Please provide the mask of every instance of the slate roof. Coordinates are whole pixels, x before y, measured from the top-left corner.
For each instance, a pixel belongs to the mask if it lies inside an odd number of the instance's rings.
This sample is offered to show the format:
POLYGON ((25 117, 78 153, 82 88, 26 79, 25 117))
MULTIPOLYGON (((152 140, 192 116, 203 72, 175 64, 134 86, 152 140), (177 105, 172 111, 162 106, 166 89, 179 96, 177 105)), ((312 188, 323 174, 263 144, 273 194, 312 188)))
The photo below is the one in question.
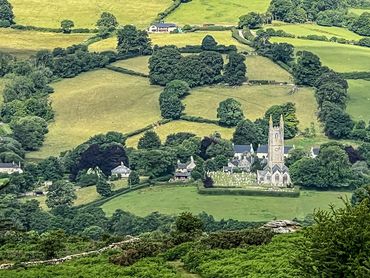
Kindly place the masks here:
POLYGON ((253 151, 253 148, 252 150, 251 145, 234 145, 234 152, 237 153, 249 153, 253 151))
POLYGON ((191 176, 191 173, 189 172, 176 172, 175 175, 175 177, 183 177, 187 178, 191 176))
POLYGON ((132 171, 129 168, 122 164, 120 165, 115 168, 111 170, 111 173, 129 173, 132 171))
POLYGON ((320 148, 318 147, 314 148, 312 148, 312 153, 317 156, 319 154, 320 150, 320 148))
POLYGON ((0 168, 20 168, 18 164, 12 163, 0 163, 0 168))
MULTIPOLYGON (((260 145, 257 150, 257 153, 268 153, 268 145, 260 145)), ((291 146, 284 146, 284 154, 288 154, 291 149, 293 149, 293 147, 291 146)))
POLYGON ((176 27, 176 24, 172 23, 156 23, 152 25, 156 26, 158 28, 167 28, 176 27))

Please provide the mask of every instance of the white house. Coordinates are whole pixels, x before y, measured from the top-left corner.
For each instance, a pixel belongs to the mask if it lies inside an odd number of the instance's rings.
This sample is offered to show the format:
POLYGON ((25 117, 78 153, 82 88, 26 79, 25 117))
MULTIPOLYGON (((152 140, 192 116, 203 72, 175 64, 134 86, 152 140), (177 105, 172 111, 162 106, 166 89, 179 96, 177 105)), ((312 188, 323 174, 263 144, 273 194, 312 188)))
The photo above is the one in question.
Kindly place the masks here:
POLYGON ((320 147, 311 147, 310 154, 310 155, 312 158, 316 158, 318 155, 320 151, 320 147))
POLYGON ((172 23, 154 23, 149 27, 148 32, 153 33, 169 33, 174 31, 177 29, 177 25, 172 23))
POLYGON ((130 168, 129 168, 122 163, 124 162, 121 162, 121 164, 115 168, 111 170, 111 175, 114 176, 118 176, 122 178, 128 178, 131 172, 130 168))
POLYGON ((22 171, 20 163, 17 164, 14 162, 10 163, 0 163, 0 173, 8 173, 6 174, 21 173, 19 174, 23 173, 23 169, 22 171))

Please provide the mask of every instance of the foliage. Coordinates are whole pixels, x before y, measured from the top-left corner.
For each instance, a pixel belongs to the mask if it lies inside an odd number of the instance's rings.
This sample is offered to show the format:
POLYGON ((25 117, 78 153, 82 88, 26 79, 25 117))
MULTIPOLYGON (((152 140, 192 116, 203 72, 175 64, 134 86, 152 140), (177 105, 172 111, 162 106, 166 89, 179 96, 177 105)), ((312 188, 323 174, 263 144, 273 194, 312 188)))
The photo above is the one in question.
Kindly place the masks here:
POLYGON ((65 205, 67 206, 71 206, 77 197, 74 191, 73 184, 63 181, 56 181, 58 182, 53 182, 53 184, 49 186, 47 196, 46 203, 49 208, 56 208, 56 207, 65 205))
POLYGON ((322 69, 321 62, 318 56, 310 52, 306 51, 302 51, 297 53, 298 58, 297 63, 294 67, 293 75, 297 84, 300 85, 306 85, 313 86, 318 78, 322 73, 322 69))
POLYGON ((41 236, 40 245, 40 250, 44 253, 45 257, 45 259, 51 259, 56 257, 59 251, 63 250, 65 248, 64 239, 65 235, 64 232, 59 230, 60 231, 53 231, 46 233, 41 236))
POLYGON ((112 193, 112 191, 111 184, 103 178, 99 178, 96 185, 96 189, 99 194, 104 197, 109 197, 112 193))
POLYGON ((230 85, 232 86, 241 85, 246 81, 246 66, 244 62, 245 61, 245 57, 241 54, 235 53, 230 53, 228 57, 228 64, 225 65, 224 72, 224 81, 230 85))
POLYGON ((370 13, 368 12, 364 12, 354 21, 352 25, 350 25, 350 30, 360 35, 367 36, 369 36, 370 34, 370 13))
POLYGON ((280 117, 283 116, 284 122, 284 138, 289 139, 295 137, 298 132, 298 126, 299 122, 296 115, 296 108, 294 103, 288 102, 288 103, 280 105, 275 105, 269 108, 265 113, 265 119, 268 120, 272 115, 273 124, 276 125, 280 124, 280 117))
POLYGON ((209 35, 206 35, 203 39, 201 45, 203 50, 211 50, 215 49, 218 43, 216 41, 213 36, 209 35))
POLYGON ((328 137, 337 139, 344 138, 350 138, 351 134, 354 124, 349 114, 347 113, 338 106, 334 104, 328 102, 324 102, 320 115, 326 115, 322 116, 325 124, 324 127, 325 133, 328 137))
POLYGON ((14 23, 14 17, 13 8, 11 4, 8 0, 1 0, 0 3, 0 27, 9 27, 10 25, 10 24, 14 23))
POLYGON ((140 178, 139 174, 135 171, 131 171, 129 176, 128 179, 128 184, 131 186, 136 185, 140 183, 140 178))
POLYGON ((179 97, 177 98, 182 98, 188 95, 190 91, 190 88, 186 81, 179 80, 173 80, 169 82, 168 82, 165 87, 163 91, 170 95, 173 95, 179 97))
POLYGON ((160 103, 161 116, 166 119, 179 119, 185 107, 181 102, 179 98, 176 94, 172 94, 164 90, 161 94, 159 99, 160 103))
POLYGON ((100 28, 114 28, 118 26, 118 22, 116 17, 111 13, 107 12, 103 12, 100 16, 99 20, 97 21, 96 26, 100 28))
POLYGON ((148 34, 145 30, 138 30, 135 26, 131 25, 126 25, 121 28, 117 31, 118 42, 117 49, 119 53, 137 53, 141 55, 146 55, 151 54, 152 50, 151 49, 151 41, 148 34))
POLYGON ((253 122, 247 119, 239 122, 236 127, 232 140, 234 144, 239 145, 246 145, 250 144, 257 145, 263 141, 262 138, 263 135, 260 132, 260 131, 253 122))
POLYGON ((75 26, 73 21, 68 19, 66 19, 61 21, 61 25, 60 25, 62 29, 63 33, 71 33, 71 29, 75 26))
POLYGON ((239 20, 238 27, 241 28, 247 27, 250 29, 257 29, 263 26, 263 19, 261 15, 257 13, 253 12, 251 12, 247 14, 240 17, 239 20))
POLYGON ((138 143, 138 149, 157 149, 161 146, 161 142, 159 136, 154 132, 156 131, 148 130, 150 131, 146 131, 142 137, 140 139, 138 143))
POLYGON ((220 103, 218 108, 217 111, 217 118, 219 118, 219 121, 220 125, 229 126, 236 126, 240 121, 244 119, 243 109, 242 111, 241 105, 237 100, 230 98, 229 98, 221 102, 220 103))

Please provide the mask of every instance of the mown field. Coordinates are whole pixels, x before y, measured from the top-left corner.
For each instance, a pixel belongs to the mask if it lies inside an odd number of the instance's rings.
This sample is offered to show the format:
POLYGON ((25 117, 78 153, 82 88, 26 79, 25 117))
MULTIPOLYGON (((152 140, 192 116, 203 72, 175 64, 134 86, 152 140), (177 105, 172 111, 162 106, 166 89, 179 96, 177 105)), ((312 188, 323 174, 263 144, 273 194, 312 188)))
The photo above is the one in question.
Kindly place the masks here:
POLYGON ((109 216, 117 209, 128 211, 140 216, 144 216, 154 211, 166 214, 178 214, 184 211, 189 211, 197 214, 204 211, 212 215, 217 219, 227 219, 231 218, 239 220, 260 221, 266 221, 274 219, 292 219, 296 217, 302 219, 308 214, 319 208, 328 209, 330 203, 338 206, 342 205, 342 201, 337 197, 342 196, 346 196, 350 197, 350 193, 335 192, 301 191, 300 198, 276 197, 261 197, 221 195, 223 196, 202 195, 198 194, 195 186, 156 186, 122 195, 104 204, 102 208, 109 216))
POLYGON ((56 28, 60 26, 60 22, 65 19, 70 19, 74 21, 76 28, 94 28, 96 23, 102 12, 111 12, 116 16, 120 24, 133 24, 138 26, 145 27, 155 18, 158 13, 166 9, 173 2, 170 0, 145 0, 133 3, 129 1, 119 1, 107 0, 103 1, 95 0, 82 0, 78 1, 72 0, 55 0, 51 1, 29 0, 9 0, 14 8, 14 12, 16 16, 15 20, 18 24, 29 25, 44 27, 51 27, 56 28))
POLYGON ((286 42, 291 44, 295 46, 295 51, 305 50, 310 51, 316 54, 320 57, 323 64, 339 72, 362 71, 370 71, 370 48, 361 47, 357 46, 326 42, 307 40, 275 37, 270 39, 273 42, 286 42))
POLYGON ((366 122, 370 121, 370 81, 362 80, 349 80, 349 96, 350 98, 347 107, 347 111, 350 113, 354 120, 365 120, 366 122))
POLYGON ((309 127, 311 122, 316 122, 316 102, 314 96, 313 90, 309 88, 301 88, 296 94, 290 94, 291 86, 285 86, 270 85, 258 86, 259 85, 251 86, 245 85, 243 86, 234 88, 230 87, 222 86, 205 87, 194 89, 188 97, 184 101, 186 107, 185 111, 188 115, 205 117, 211 119, 216 119, 218 106, 220 102, 228 98, 233 98, 239 101, 242 105, 245 117, 252 120, 262 117, 267 109, 273 105, 278 104, 282 104, 288 102, 292 102, 296 104, 297 112, 297 116, 300 122, 299 128, 303 129, 309 127))
POLYGON ((363 37, 347 29, 339 27, 332 27, 320 26, 316 24, 291 24, 280 22, 275 22, 271 25, 265 25, 264 29, 270 28, 274 28, 276 30, 282 30, 288 33, 293 34, 297 36, 318 35, 322 36, 323 35, 329 38, 333 37, 333 36, 342 38, 350 40, 358 40, 363 37))
POLYGON ((0 51, 9 53, 17 56, 20 58, 26 58, 38 51, 42 49, 53 49, 57 47, 66 47, 74 44, 78 44, 82 42, 93 34, 69 34, 67 35, 59 33, 51 33, 31 31, 23 31, 12 29, 0 28, 0 51))
POLYGON ((56 114, 54 122, 49 125, 49 132, 42 148, 40 151, 28 154, 30 158, 42 158, 51 155, 56 155, 63 151, 74 147, 96 134, 114 130, 115 131, 126 132, 135 130, 141 128, 157 121, 160 119, 158 99, 161 88, 154 86, 150 86, 148 80, 144 78, 130 76, 103 69, 82 74, 77 77, 70 79, 65 79, 59 82, 53 84, 55 92, 51 97, 53 108, 56 114))
MULTIPOLYGON (((230 45, 236 45, 239 50, 250 50, 250 47, 239 43, 231 37, 231 31, 203 31, 199 32, 184 33, 174 34, 166 34, 168 33, 160 34, 149 34, 153 45, 161 45, 159 46, 168 45, 175 45, 181 47, 188 45, 200 45, 203 38, 207 35, 212 35, 216 40, 219 44, 230 45)), ((116 51, 117 41, 117 37, 112 37, 107 39, 97 42, 89 46, 90 51, 95 51, 99 52, 109 50, 116 51)))
POLYGON ((266 12, 270 2, 270 0, 231 0, 227 1, 217 0, 210 1, 204 0, 192 0, 192 1, 181 5, 177 10, 166 18, 166 21, 173 22, 183 25, 188 24, 196 24, 201 25, 206 24, 235 25, 238 21, 239 17, 252 11, 261 13, 266 12))
POLYGON ((370 12, 370 9, 363 9, 355 8, 351 8, 349 11, 354 14, 359 15, 360 15, 365 12, 370 12))
MULTIPOLYGON (((227 128, 212 124, 201 123, 197 123, 184 121, 175 121, 167 124, 156 127, 154 130, 159 136, 164 144, 166 137, 170 134, 181 132, 188 132, 193 133, 200 137, 207 136, 216 132, 220 133, 222 136, 222 138, 229 139, 233 136, 234 128, 227 128)), ((126 145, 130 147, 137 147, 138 140, 144 135, 140 134, 135 136, 131 137, 126 141, 126 145)))

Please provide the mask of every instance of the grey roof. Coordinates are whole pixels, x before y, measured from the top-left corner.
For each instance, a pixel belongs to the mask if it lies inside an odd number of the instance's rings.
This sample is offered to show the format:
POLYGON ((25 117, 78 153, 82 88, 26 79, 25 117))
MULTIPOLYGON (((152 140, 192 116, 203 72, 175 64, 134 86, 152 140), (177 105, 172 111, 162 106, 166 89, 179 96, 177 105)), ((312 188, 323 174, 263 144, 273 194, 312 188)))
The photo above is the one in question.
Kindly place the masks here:
POLYGON ((189 172, 176 172, 175 175, 175 177, 190 177, 191 175, 191 173, 189 172))
POLYGON ((268 153, 268 145, 260 145, 259 147, 258 145, 257 153, 268 153))
POLYGON ((291 146, 284 146, 284 154, 288 154, 291 149, 293 149, 293 147, 291 146))
POLYGON ((176 27, 176 24, 172 23, 154 23, 153 25, 157 27, 158 28, 165 28, 176 27))
POLYGON ((129 168, 124 165, 120 165, 115 168, 111 170, 111 173, 129 173, 132 171, 129 168))
POLYGON ((315 147, 317 148, 312 148, 312 151, 314 155, 318 155, 320 151, 320 147, 315 147))
POLYGON ((234 152, 237 153, 245 153, 252 152, 252 149, 250 145, 234 145, 234 152))
POLYGON ((0 168, 20 168, 18 164, 12 163, 0 163, 0 168))

